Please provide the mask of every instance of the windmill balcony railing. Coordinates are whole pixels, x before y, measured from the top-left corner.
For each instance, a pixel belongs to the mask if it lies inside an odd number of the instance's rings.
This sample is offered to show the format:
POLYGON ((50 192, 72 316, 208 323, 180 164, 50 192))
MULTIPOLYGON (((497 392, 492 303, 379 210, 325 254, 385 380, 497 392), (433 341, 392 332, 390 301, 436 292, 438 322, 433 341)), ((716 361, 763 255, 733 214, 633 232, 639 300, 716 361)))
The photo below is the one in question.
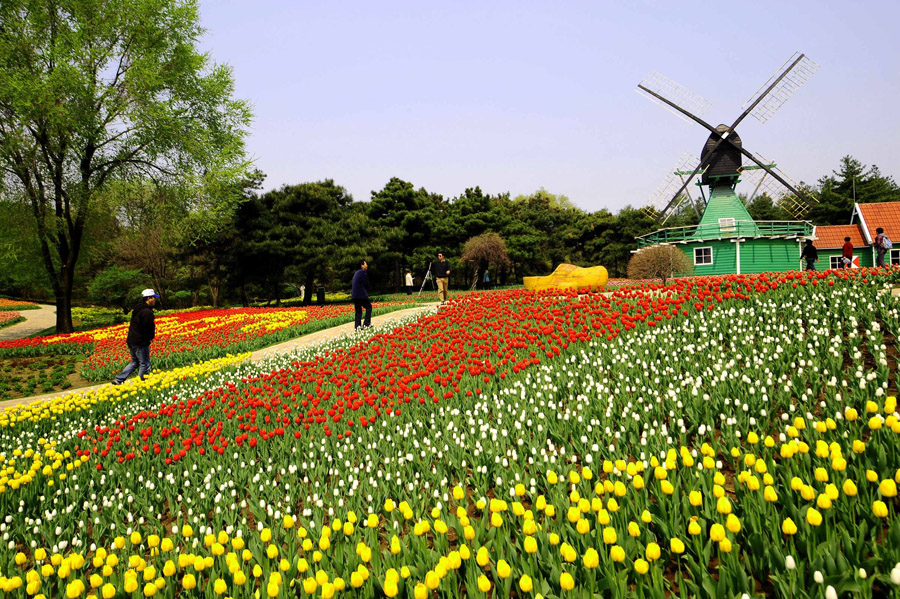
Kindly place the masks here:
POLYGON ((638 248, 664 244, 670 244, 727 239, 752 239, 770 237, 790 238, 795 237, 810 237, 813 233, 813 225, 807 221, 749 221, 733 221, 723 224, 712 223, 710 224, 662 229, 643 236, 637 237, 638 248))

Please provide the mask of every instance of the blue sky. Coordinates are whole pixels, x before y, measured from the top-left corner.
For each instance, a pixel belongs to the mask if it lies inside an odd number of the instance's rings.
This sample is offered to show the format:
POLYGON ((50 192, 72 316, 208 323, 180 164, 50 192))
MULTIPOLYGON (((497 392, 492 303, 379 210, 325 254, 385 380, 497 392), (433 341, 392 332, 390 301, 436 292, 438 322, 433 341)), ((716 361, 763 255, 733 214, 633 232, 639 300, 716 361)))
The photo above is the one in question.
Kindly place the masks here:
POLYGON ((265 188, 331 178, 348 189, 357 200, 367 200, 394 175, 449 198, 477 185, 489 193, 525 194, 542 188, 568 197, 588 211, 644 204, 685 150, 698 155, 707 134, 696 124, 687 124, 633 91, 650 69, 659 71, 712 102, 706 121, 731 123, 751 95, 797 50, 806 53, 821 68, 766 125, 749 118, 737 129, 747 149, 774 161, 795 180, 810 182, 838 167, 839 158, 848 153, 900 181, 900 2, 562 2, 374 1, 201 0, 201 18, 207 33, 202 43, 215 60, 233 66, 238 96, 252 101, 255 115, 247 149, 267 176, 265 188))

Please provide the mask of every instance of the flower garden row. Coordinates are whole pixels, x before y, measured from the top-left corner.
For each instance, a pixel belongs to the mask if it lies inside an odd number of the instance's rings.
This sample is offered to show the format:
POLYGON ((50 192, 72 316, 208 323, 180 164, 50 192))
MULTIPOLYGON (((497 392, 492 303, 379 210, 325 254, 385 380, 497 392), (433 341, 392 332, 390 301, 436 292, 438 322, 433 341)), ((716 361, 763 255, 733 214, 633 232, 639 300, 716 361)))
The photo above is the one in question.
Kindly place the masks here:
POLYGON ((13 300, 6 298, 0 298, 0 312, 7 311, 17 311, 35 309, 39 309, 40 305, 31 302, 20 300, 13 300))
POLYGON ((23 321, 24 319, 20 313, 14 311, 9 310, 5 311, 0 311, 0 328, 7 326, 23 321))
POLYGON ((0 417, 0 509, 5 513, 1 587, 49 596, 178 596, 196 589, 208 596, 508 596, 727 596, 764 594, 797 597, 882 594, 900 578, 900 522, 897 518, 900 450, 890 348, 900 317, 884 286, 897 281, 899 272, 867 271, 724 277, 618 291, 611 296, 509 292, 465 298, 434 315, 387 332, 335 341, 326 351, 285 357, 259 366, 243 364, 168 374, 169 379, 9 412, 0 417))
MULTIPOLYGON (((337 305, 296 308, 252 308, 191 310, 166 314, 156 317, 156 336, 152 348, 152 360, 155 368, 169 369, 230 354, 252 351, 314 331, 352 320, 353 305, 337 305)), ((129 326, 128 322, 88 331, 0 342, 0 357, 49 354, 87 355, 81 375, 90 380, 108 380, 124 367, 130 359, 125 341, 129 326)), ((375 304, 374 309, 381 313, 406 307, 401 303, 375 304)))

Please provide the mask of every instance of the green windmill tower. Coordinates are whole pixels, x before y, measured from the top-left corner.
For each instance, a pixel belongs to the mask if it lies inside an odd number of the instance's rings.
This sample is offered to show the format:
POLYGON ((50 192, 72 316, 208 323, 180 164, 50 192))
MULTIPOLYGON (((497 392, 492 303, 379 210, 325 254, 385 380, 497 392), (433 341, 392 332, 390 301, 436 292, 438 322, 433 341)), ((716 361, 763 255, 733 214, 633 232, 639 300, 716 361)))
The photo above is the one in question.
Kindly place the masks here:
POLYGON ((802 241, 812 237, 814 227, 804 219, 815 197, 795 184, 773 163, 763 160, 746 150, 735 128, 749 115, 765 123, 819 67, 802 54, 795 54, 754 95, 744 106, 743 113, 729 126, 721 123, 716 128, 701 118, 710 103, 659 73, 652 73, 638 85, 638 90, 682 118, 698 123, 709 132, 698 159, 684 154, 643 211, 663 226, 674 215, 690 207, 700 219, 698 226, 663 228, 653 233, 637 238, 638 250, 659 245, 678 246, 693 262, 696 275, 784 271, 798 268, 802 241), (754 186, 748 202, 764 192, 796 220, 789 221, 754 221, 735 188, 743 180, 754 186), (694 199, 690 192, 690 185, 698 177, 699 198, 694 199))

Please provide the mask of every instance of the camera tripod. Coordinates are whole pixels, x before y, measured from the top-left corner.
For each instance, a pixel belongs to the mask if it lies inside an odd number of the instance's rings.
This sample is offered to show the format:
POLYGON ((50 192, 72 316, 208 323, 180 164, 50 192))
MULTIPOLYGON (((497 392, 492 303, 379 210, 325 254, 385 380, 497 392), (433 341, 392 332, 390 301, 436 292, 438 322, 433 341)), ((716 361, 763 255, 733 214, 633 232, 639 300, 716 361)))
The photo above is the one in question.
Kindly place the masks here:
POLYGON ((434 279, 431 273, 433 261, 430 261, 428 269, 424 278, 418 294, 420 297, 428 280, 431 280, 433 289, 435 291, 437 291, 434 279))

